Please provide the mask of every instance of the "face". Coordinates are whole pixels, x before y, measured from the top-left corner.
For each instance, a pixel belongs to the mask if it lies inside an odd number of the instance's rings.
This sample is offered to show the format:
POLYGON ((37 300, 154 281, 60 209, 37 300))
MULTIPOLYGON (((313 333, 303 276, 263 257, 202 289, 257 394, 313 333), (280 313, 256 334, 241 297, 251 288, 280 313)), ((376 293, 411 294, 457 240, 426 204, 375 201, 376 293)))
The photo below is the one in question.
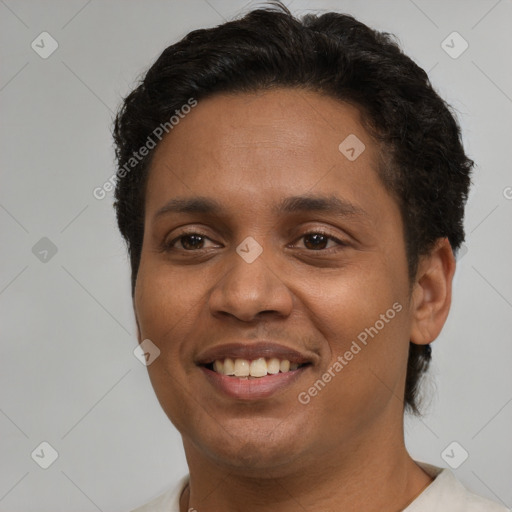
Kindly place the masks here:
POLYGON ((368 441, 401 424, 403 392, 411 327, 407 265, 402 221, 398 205, 377 176, 378 149, 362 126, 358 109, 314 92, 283 89, 253 94, 219 95, 201 101, 157 147, 147 183, 144 239, 134 298, 140 340, 151 339, 161 353, 147 368, 161 406, 182 435, 188 456, 191 452, 217 465, 244 471, 284 471, 286 467, 306 465, 320 455, 368 441))

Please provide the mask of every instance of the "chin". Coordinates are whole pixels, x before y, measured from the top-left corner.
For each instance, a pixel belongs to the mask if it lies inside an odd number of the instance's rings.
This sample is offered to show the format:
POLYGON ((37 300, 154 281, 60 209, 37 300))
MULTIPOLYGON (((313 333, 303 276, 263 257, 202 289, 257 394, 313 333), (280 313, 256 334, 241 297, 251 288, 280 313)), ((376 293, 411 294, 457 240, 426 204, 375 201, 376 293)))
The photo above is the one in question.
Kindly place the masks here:
POLYGON ((188 437, 200 455, 209 457, 215 464, 228 468, 236 469, 238 474, 244 474, 248 476, 261 476, 261 471, 266 470, 264 476, 275 477, 279 474, 288 473, 294 462, 299 458, 301 451, 301 444, 307 436, 303 425, 291 424, 289 419, 275 418, 235 418, 228 421, 224 420, 221 424, 214 424, 215 420, 211 419, 207 426, 200 432, 196 432, 196 438, 188 437))

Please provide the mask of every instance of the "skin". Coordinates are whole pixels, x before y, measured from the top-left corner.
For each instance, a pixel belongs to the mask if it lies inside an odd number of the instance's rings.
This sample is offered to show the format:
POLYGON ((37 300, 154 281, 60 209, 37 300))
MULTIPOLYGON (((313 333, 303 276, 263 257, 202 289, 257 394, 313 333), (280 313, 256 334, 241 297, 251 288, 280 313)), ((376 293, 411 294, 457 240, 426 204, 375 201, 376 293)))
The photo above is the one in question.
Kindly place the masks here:
POLYGON ((402 220, 396 200, 387 192, 377 173, 379 149, 362 126, 358 109, 318 93, 287 89, 239 95, 220 94, 201 101, 156 148, 146 188, 145 234, 134 299, 139 341, 149 338, 159 347, 161 354, 147 369, 161 406, 182 436, 190 474, 190 485, 181 496, 181 512, 193 507, 200 512, 250 510, 401 511, 433 481, 413 462, 404 445, 403 400, 409 340, 422 345, 436 339, 448 315, 455 262, 447 239, 440 239, 430 254, 422 258, 410 293, 402 220), (314 362, 293 385, 282 392, 249 404, 220 394, 208 382, 193 360, 205 349, 229 342, 251 341, 258 339, 274 341, 314 355, 314 362), (397 302, 404 308, 305 406, 296 399, 329 369, 364 329, 374 325, 397 302), (275 214, 271 208, 287 196, 334 194, 365 213, 339 216, 322 210, 275 214), (224 210, 217 216, 198 213, 155 214, 171 199, 204 196, 220 201, 224 210), (355 134, 367 147, 355 161, 349 161, 337 148, 349 134, 355 134), (237 246, 250 235, 264 248, 262 254, 250 265, 236 253, 237 246), (329 232, 317 245, 306 233, 329 232), (182 238, 184 229, 206 238, 182 238))

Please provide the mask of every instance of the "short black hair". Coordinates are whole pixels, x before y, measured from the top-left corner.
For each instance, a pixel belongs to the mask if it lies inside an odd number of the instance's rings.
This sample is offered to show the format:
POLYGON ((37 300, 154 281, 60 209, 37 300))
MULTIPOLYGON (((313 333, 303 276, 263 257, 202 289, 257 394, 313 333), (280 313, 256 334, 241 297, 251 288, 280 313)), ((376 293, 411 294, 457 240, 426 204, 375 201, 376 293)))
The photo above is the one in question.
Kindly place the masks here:
MULTIPOLYGON (((270 2, 268 6, 251 11, 244 16, 213 28, 194 30, 178 42, 166 48, 123 102, 116 117, 113 130, 118 168, 114 204, 120 231, 127 243, 131 264, 133 297, 140 260, 144 233, 145 189, 153 150, 128 167, 135 152, 144 147, 157 126, 162 126, 192 98, 197 101, 219 93, 248 93, 285 87, 317 92, 356 106, 360 110, 365 127, 381 148, 380 176, 385 186, 398 202, 404 223, 404 234, 411 284, 416 273, 420 256, 429 253, 437 239, 448 238, 453 250, 457 250, 464 239, 463 219, 473 163, 464 153, 459 126, 449 106, 434 90, 425 71, 403 53, 393 35, 374 30, 349 15, 331 12, 318 15, 308 14, 298 19, 280 2, 270 2)), ((430 346, 417 345, 410 342, 404 401, 405 409, 419 416, 418 395, 420 378, 428 368, 431 358, 430 346)))

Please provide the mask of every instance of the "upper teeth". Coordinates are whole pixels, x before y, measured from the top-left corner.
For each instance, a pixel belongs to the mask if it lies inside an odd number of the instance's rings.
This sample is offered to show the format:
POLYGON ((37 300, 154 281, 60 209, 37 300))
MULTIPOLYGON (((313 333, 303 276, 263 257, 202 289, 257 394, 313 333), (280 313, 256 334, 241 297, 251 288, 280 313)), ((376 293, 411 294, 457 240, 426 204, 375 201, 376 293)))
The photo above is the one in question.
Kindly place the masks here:
POLYGON ((227 358, 223 360, 214 360, 213 367, 216 372, 224 375, 240 377, 262 377, 268 374, 276 374, 280 372, 286 372, 295 370, 299 367, 299 363, 292 363, 288 360, 281 360, 277 358, 266 359, 261 357, 255 360, 239 359, 235 359, 227 358))

